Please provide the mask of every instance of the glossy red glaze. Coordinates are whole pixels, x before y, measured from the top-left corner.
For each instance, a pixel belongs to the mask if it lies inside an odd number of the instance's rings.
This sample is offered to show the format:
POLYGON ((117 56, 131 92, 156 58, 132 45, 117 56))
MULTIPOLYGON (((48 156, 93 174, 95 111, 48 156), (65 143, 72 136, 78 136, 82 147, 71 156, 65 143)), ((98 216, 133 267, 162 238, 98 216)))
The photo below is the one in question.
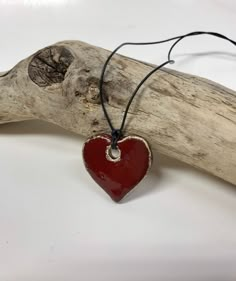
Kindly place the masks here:
POLYGON ((120 158, 116 161, 112 161, 107 155, 107 151, 111 143, 111 136, 103 134, 103 135, 93 137, 87 140, 84 146, 83 154, 85 165, 89 173, 92 177, 109 195, 114 201, 118 202, 131 190, 140 182, 145 175, 151 163, 151 152, 147 143, 141 137, 131 136, 125 137, 117 142, 118 147, 120 151, 120 158))

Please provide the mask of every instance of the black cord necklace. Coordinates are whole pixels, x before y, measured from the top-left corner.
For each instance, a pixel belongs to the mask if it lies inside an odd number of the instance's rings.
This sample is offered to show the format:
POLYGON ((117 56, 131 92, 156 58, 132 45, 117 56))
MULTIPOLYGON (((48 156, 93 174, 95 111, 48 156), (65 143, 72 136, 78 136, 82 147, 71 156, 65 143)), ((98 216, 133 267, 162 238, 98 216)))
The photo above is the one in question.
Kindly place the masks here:
POLYGON ((175 63, 171 58, 171 54, 175 46, 182 40, 187 37, 201 35, 211 35, 228 41, 236 46, 236 42, 233 40, 219 33, 213 32, 197 31, 159 41, 149 42, 125 42, 118 46, 108 57, 103 66, 100 79, 99 90, 101 105, 106 119, 111 131, 111 135, 105 134, 90 138, 86 141, 83 149, 83 153, 85 165, 92 178, 107 192, 114 201, 118 202, 131 190, 139 183, 146 173, 151 164, 152 157, 150 148, 147 142, 142 138, 138 136, 130 136, 124 137, 123 132, 130 106, 133 100, 141 87, 151 75, 168 64, 175 63), (103 88, 105 72, 110 61, 115 54, 123 47, 129 45, 154 45, 168 42, 176 40, 171 46, 168 52, 167 60, 163 63, 152 70, 142 79, 132 94, 126 106, 121 123, 120 128, 116 129, 113 125, 111 119, 105 106, 103 88), (114 156, 114 150, 116 150, 116 155, 114 156))

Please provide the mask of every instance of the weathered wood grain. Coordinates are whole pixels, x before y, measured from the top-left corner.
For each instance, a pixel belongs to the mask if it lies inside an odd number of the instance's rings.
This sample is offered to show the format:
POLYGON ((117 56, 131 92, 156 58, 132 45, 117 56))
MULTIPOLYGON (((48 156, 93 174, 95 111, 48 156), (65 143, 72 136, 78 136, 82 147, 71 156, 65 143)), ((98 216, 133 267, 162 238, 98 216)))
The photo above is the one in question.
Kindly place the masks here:
MULTIPOLYGON (((175 158, 206 171, 236 185, 236 93, 233 91, 211 81, 198 77, 174 71, 163 69, 155 74, 147 81, 138 94, 131 107, 126 125, 126 132, 143 136, 148 140, 152 147, 162 153, 175 158)), ((33 119, 41 119, 58 125, 66 129, 85 136, 89 136, 101 132, 109 132, 107 123, 104 117, 99 100, 98 84, 102 66, 109 53, 109 51, 78 41, 63 41, 43 49, 18 63, 13 69, 0 78, 0 123, 33 119)), ((117 54, 108 68, 104 87, 106 99, 106 105, 114 123, 118 128, 120 124, 123 111, 132 92, 141 79, 154 67, 117 54)))

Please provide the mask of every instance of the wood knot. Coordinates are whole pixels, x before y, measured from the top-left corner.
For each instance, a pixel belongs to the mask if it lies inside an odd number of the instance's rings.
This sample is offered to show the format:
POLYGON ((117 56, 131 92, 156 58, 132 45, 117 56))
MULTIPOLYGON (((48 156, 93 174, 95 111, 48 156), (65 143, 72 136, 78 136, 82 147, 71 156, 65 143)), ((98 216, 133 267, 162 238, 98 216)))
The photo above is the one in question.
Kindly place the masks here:
POLYGON ((98 85, 91 84, 88 89, 88 94, 87 92, 86 98, 88 102, 94 103, 96 104, 100 102, 99 90, 97 86, 98 85))
POLYGON ((29 76, 32 81, 40 87, 50 86, 55 83, 60 83, 63 81, 68 68, 74 59, 74 58, 70 51, 64 47, 60 46, 52 46, 44 49, 36 53, 33 57, 29 64, 28 69, 29 76))

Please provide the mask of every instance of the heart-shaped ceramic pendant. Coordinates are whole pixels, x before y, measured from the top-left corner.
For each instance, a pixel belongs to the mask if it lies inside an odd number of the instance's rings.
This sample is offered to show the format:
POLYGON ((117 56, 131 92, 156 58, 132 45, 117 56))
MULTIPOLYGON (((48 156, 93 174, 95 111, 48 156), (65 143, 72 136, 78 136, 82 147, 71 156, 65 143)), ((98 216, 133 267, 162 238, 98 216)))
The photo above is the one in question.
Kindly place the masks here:
POLYGON ((148 143, 142 138, 138 136, 130 136, 124 137, 117 142, 117 150, 115 151, 116 155, 114 155, 114 152, 111 148, 111 136, 104 134, 102 135, 94 136, 86 141, 84 145, 83 152, 84 161, 86 168, 91 176, 109 195, 114 201, 118 202, 142 180, 151 164, 152 156, 148 143))

